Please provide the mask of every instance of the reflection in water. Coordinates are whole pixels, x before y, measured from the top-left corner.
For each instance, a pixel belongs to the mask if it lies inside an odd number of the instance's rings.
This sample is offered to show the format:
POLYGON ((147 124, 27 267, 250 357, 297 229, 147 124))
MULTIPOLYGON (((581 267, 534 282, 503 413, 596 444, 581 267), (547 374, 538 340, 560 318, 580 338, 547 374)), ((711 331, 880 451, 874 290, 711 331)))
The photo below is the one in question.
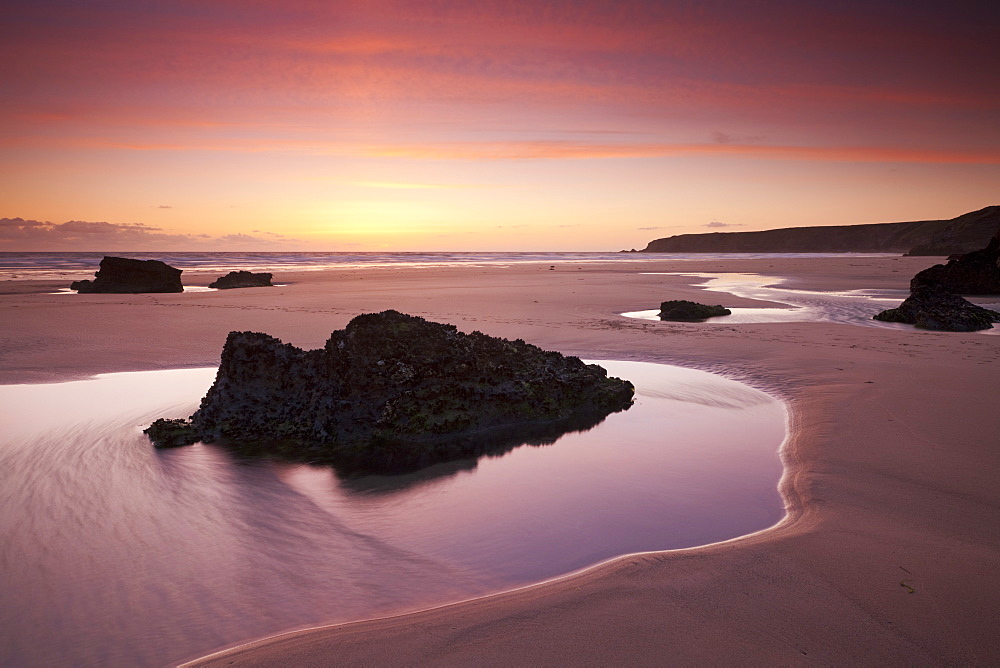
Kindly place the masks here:
POLYGON ((431 465, 415 472, 397 475, 370 475, 358 477, 346 477, 338 476, 338 483, 341 490, 345 493, 351 495, 369 495, 390 494, 413 489, 432 486, 440 479, 474 471, 477 467, 479 458, 470 458, 431 465))
POLYGON ((156 451, 140 432, 154 417, 189 414, 214 378, 214 369, 111 374, 92 380, 50 385, 0 386, 0 587, 5 594, 0 613, 1 665, 164 664, 198 656, 224 646, 292 628, 385 615, 466 598, 562 574, 622 553, 705 544, 764 528, 779 520, 784 510, 775 486, 782 472, 776 451, 784 436, 784 406, 761 392, 705 372, 634 362, 600 362, 610 373, 634 381, 637 404, 586 432, 568 434, 549 447, 521 447, 502 455, 446 464, 406 476, 340 479, 328 468, 263 461, 237 461, 223 449, 204 445, 156 451))
POLYGON ((403 488, 411 478, 407 473, 419 473, 415 480, 423 480, 428 476, 447 475, 448 467, 431 466, 425 462, 450 457, 459 457, 460 468, 475 468, 478 459, 484 457, 499 457, 519 447, 552 445, 568 434, 588 431, 600 424, 613 412, 598 408, 594 412, 578 414, 555 421, 499 425, 471 433, 462 433, 449 440, 430 441, 422 444, 404 443, 406 455, 395 452, 391 470, 378 459, 367 460, 361 457, 350 458, 324 457, 323 453, 303 458, 301 450, 293 445, 291 451, 276 449, 272 442, 247 442, 219 440, 212 445, 228 448, 236 461, 253 461, 264 459, 331 466, 348 488, 355 479, 364 487, 367 480, 391 477, 393 488, 403 488))
MULTIPOLYGON (((198 292, 217 292, 217 288, 212 288, 205 286, 199 286, 183 285, 183 292, 187 293, 198 292)), ((77 291, 67 287, 63 287, 50 294, 70 294, 74 295, 79 294, 77 291)), ((134 294, 132 293, 87 293, 90 294, 112 294, 110 295, 134 294)), ((136 294, 176 294, 178 293, 134 293, 136 294)), ((276 285, 272 287, 281 287, 276 285)))
MULTIPOLYGON (((780 287, 784 279, 780 277, 741 273, 677 273, 662 275, 692 276, 707 279, 700 286, 709 291, 726 293, 745 298, 786 304, 791 308, 751 308, 729 307, 733 315, 713 318, 697 324, 736 324, 802 322, 832 322, 882 328, 913 330, 911 325, 875 321, 871 317, 883 310, 898 306, 909 294, 909 290, 855 290, 839 292, 808 291, 780 287)), ((659 309, 621 313, 626 317, 659 321, 659 309)), ((1000 334, 1000 330, 995 327, 985 333, 1000 334)), ((994 305, 982 303, 988 308, 998 308, 994 305)))
MULTIPOLYGON (((219 289, 206 286, 183 285, 183 293, 210 292, 219 292, 219 289)), ((68 287, 60 288, 55 292, 48 294, 70 294, 75 295, 80 293, 68 287)), ((285 287, 289 284, 283 283, 274 283, 269 287, 285 287)), ((87 293, 90 294, 131 294, 129 293, 87 293)), ((178 294, 176 293, 136 293, 139 294, 178 294)), ((239 288, 239 292, 250 288, 239 288)), ((227 292, 231 289, 227 289, 222 292, 227 292)))

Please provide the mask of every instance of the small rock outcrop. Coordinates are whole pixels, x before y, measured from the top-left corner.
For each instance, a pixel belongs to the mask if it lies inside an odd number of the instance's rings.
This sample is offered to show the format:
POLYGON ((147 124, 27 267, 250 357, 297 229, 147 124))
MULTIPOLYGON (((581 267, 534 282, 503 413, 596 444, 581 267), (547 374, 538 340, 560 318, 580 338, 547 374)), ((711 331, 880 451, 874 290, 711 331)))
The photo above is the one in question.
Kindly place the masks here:
POLYGON ((121 293, 126 294, 149 293, 167 293, 184 292, 180 277, 182 270, 172 267, 159 260, 141 260, 109 256, 105 256, 102 260, 93 280, 85 280, 73 282, 70 287, 80 293, 121 293))
POLYGON ((661 320, 680 321, 701 321, 711 317, 731 315, 732 311, 719 305, 707 305, 685 300, 662 301, 660 308, 659 316, 661 320))
POLYGON ((949 291, 958 294, 989 295, 1000 294, 1000 230, 998 230, 985 248, 965 254, 950 257, 947 263, 935 265, 916 274, 910 284, 911 289, 922 286, 937 284, 949 291))
POLYGON ((1000 322, 1000 312, 990 310, 971 303, 960 296, 950 292, 940 285, 934 284, 919 286, 911 290, 910 296, 897 308, 886 310, 872 317, 876 320, 912 324, 919 328, 933 330, 966 332, 990 329, 995 322, 1000 322))
POLYGON ((157 447, 164 448, 190 445, 198 441, 197 436, 192 431, 188 422, 183 419, 161 419, 154 421, 144 432, 157 447))
POLYGON ((208 287, 219 289, 228 289, 258 287, 272 287, 271 281, 272 277, 272 273, 254 273, 242 270, 240 271, 233 271, 211 283, 208 287))
POLYGON ((630 382, 608 377, 604 368, 525 343, 487 336, 478 332, 463 334, 453 327, 392 311, 356 316, 345 329, 333 332, 323 349, 306 351, 262 333, 231 331, 224 346, 217 378, 189 422, 159 420, 145 431, 157 446, 199 441, 223 443, 242 452, 332 464, 343 474, 403 473, 437 463, 508 450, 530 439, 548 439, 567 431, 592 427, 611 413, 629 408, 635 390, 630 382))

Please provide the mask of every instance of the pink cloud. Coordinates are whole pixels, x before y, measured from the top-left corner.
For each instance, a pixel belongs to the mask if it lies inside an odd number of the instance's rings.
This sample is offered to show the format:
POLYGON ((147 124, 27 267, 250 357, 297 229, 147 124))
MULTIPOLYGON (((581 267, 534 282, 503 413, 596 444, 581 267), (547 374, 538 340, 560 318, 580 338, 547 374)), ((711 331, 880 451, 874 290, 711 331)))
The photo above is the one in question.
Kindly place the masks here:
POLYGON ((281 235, 269 233, 271 240, 244 234, 231 234, 222 236, 179 234, 141 224, 80 221, 56 223, 18 218, 0 218, 0 251, 66 250, 81 251, 143 250, 149 248, 178 250, 239 249, 279 249, 302 243, 297 240, 281 238, 281 235))
POLYGON ((63 22, 22 19, 21 28, 0 46, 6 66, 0 65, 12 90, 29 90, 47 103, 27 107, 57 119, 67 106, 113 113, 119 106, 166 110, 168 120, 199 99, 198 117, 241 113, 251 99, 263 103, 265 113, 280 107, 325 106, 335 113, 350 113, 348 101, 424 101, 509 102, 518 106, 612 102, 620 109, 649 106, 651 110, 716 108, 731 114, 758 106, 788 105, 789 118, 799 109, 834 103, 841 110, 860 105, 955 105, 996 109, 999 95, 989 86, 969 85, 976 77, 962 68, 941 69, 958 57, 988 56, 985 45, 908 16, 886 24, 863 12, 845 13, 806 7, 767 12, 694 12, 652 4, 643 7, 594 2, 572 4, 573 11, 559 11, 558 4, 486 3, 415 3, 311 3, 287 6, 262 3, 195 16, 180 11, 153 16, 132 12, 69 9, 63 22))

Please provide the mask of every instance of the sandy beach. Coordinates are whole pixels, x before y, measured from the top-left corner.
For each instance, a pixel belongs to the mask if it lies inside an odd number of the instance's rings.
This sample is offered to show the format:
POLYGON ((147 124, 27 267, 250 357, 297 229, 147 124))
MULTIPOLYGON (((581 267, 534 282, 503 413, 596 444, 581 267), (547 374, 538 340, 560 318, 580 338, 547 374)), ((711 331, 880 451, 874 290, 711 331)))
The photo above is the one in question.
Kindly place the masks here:
MULTIPOLYGON (((786 472, 781 484, 788 515, 779 525, 757 534, 695 549, 625 556, 553 582, 402 616, 299 631, 241 646, 196 662, 200 665, 433 665, 784 664, 995 665, 1000 659, 996 619, 1000 611, 1000 493, 995 482, 1000 465, 1000 416, 995 409, 1000 336, 881 328, 830 323, 712 324, 665 323, 623 318, 619 313, 654 308, 665 299, 688 299, 733 307, 769 305, 701 290, 693 278, 656 272, 751 272, 786 277, 792 287, 811 290, 904 289, 913 275, 939 258, 865 257, 670 262, 654 257, 618 263, 365 269, 281 274, 282 287, 179 294, 105 295, 50 294, 68 281, 8 281, 1 285, 0 384, 53 382, 109 372, 212 366, 230 329, 264 331, 303 348, 316 348, 357 314, 392 309, 584 357, 668 363, 722 373, 780 397, 790 406, 790 433, 783 447, 786 472)), ((206 284, 211 278, 185 273, 186 284, 206 284)))

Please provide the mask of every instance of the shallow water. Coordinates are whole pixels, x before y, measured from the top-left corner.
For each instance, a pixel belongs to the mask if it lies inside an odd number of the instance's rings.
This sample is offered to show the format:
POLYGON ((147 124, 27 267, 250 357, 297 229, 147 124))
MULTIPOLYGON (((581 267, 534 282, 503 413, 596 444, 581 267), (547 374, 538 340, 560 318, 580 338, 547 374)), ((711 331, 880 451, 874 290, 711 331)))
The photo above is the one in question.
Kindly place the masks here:
POLYGON ((638 389, 636 405, 586 432, 568 434, 549 446, 524 446, 502 456, 435 467, 409 476, 342 480, 325 468, 236 459, 224 450, 206 444, 157 452, 140 432, 156 416, 188 416, 214 377, 213 368, 105 375, 92 380, 46 385, 0 386, 0 591, 0 665, 160 665, 196 657, 230 644, 304 626, 372 617, 453 601, 549 578, 625 553, 705 544, 767 528, 784 514, 777 486, 782 470, 777 452, 786 432, 783 404, 740 383, 699 371, 637 362, 600 362, 613 374, 633 380, 638 389))
MULTIPOLYGON (((184 293, 202 292, 216 292, 218 289, 205 286, 198 286, 186 285, 182 287, 184 293)), ((64 294, 75 295, 80 294, 75 290, 67 287, 58 289, 57 291, 49 294, 64 294)), ((107 294, 129 294, 127 293, 104 293, 107 294)), ((278 284, 271 287, 280 287, 278 284)), ((164 294, 177 294, 175 293, 161 293, 164 294)))
MULTIPOLYGON (((786 304, 788 308, 743 308, 731 307, 732 315, 707 319, 704 324, 731 324, 809 322, 832 322, 890 329, 917 330, 911 325, 873 320, 872 316, 884 310, 898 306, 909 294, 909 290, 893 290, 811 291, 782 287, 783 277, 743 273, 673 273, 668 275, 692 276, 705 279, 703 283, 696 284, 708 291, 725 293, 751 299, 786 304)), ((658 309, 621 313, 626 317, 660 321, 658 309)), ((985 302, 978 298, 976 302, 995 310, 1000 310, 1000 304, 985 302)), ((995 327, 983 333, 1000 334, 1000 330, 995 327)), ((725 307, 724 298, 719 298, 725 307)))

